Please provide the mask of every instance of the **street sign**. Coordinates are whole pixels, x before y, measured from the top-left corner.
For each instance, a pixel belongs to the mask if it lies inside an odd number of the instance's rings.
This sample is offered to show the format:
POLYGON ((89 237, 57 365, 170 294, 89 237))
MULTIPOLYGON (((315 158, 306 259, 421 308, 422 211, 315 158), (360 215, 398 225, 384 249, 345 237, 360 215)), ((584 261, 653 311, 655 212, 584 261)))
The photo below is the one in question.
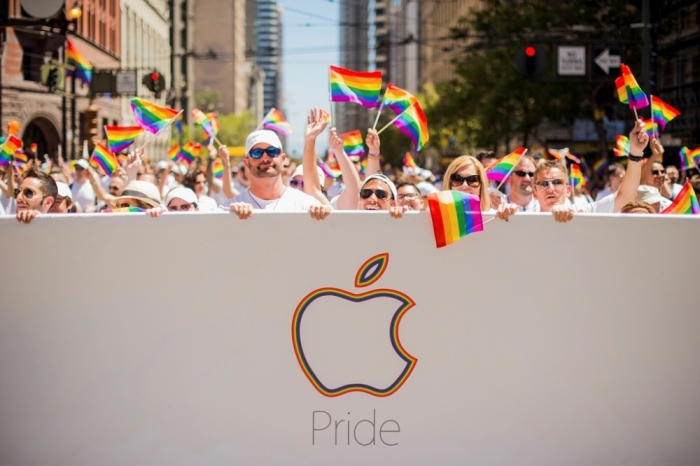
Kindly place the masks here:
POLYGON ((124 72, 118 71, 116 75, 116 92, 118 95, 129 94, 135 95, 137 91, 137 83, 136 72, 132 71, 124 72))
POLYGON ((621 61, 621 52, 619 47, 594 47, 592 55, 594 64, 593 68, 593 76, 607 76, 619 74, 619 69, 621 61))
POLYGON ((561 76, 586 76, 586 46, 557 46, 557 73, 561 76))

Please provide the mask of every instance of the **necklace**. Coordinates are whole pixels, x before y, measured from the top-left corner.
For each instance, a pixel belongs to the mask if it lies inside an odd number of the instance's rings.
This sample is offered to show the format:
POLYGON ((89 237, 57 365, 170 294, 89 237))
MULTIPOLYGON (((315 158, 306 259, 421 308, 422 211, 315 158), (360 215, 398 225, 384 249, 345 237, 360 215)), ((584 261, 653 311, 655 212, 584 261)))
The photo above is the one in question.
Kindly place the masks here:
MULTIPOLYGON (((250 197, 260 210, 265 210, 258 202, 255 197, 250 190, 250 188, 248 188, 248 192, 250 197)), ((278 199, 276 201, 272 209, 270 209, 274 211, 277 207, 282 197, 286 191, 287 187, 285 186, 282 193, 278 199)))

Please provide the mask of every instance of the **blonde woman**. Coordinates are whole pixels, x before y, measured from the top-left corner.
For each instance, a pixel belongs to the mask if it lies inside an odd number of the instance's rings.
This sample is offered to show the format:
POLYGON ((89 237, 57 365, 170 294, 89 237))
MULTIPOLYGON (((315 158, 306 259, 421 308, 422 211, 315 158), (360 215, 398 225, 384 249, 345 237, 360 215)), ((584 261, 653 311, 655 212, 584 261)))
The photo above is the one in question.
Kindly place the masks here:
POLYGON ((488 180, 483 165, 475 157, 468 155, 462 155, 454 160, 448 167, 445 173, 443 181, 443 190, 455 190, 478 196, 480 199, 480 204, 482 212, 491 211, 491 205, 490 198, 488 194, 488 180))

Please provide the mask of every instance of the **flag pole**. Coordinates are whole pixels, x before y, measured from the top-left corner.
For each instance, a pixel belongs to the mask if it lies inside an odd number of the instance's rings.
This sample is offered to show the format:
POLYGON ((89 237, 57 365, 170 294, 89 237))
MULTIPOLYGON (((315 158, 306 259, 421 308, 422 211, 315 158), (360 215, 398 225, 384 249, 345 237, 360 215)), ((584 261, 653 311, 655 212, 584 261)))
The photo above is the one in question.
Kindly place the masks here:
POLYGON ((377 125, 383 108, 383 99, 379 109, 372 128, 374 130, 376 130, 377 125))
POLYGON ((656 130, 657 126, 656 126, 654 118, 653 103, 653 95, 650 95, 651 101, 651 116, 653 137, 657 139, 658 139, 658 135, 656 130))
POLYGON ((142 149, 149 143, 159 135, 164 129, 168 128, 179 115, 183 113, 184 109, 181 109, 175 116, 168 120, 167 124, 160 129, 138 148, 135 150, 137 151, 142 149))
POLYGON ((496 190, 500 190, 500 189, 505 182, 509 177, 523 156, 527 153, 527 149, 525 149, 525 151, 520 156, 510 170, 506 176, 499 184, 496 189, 496 190))
POLYGON ((407 107, 404 111, 399 114, 389 122, 376 133, 380 134, 389 127, 397 120, 406 112, 411 108, 412 108, 415 103, 414 101, 410 106, 407 107))
POLYGON ((329 94, 329 106, 331 118, 330 127, 334 128, 333 127, 337 128, 333 107, 332 95, 331 72, 330 64, 328 70, 329 94))

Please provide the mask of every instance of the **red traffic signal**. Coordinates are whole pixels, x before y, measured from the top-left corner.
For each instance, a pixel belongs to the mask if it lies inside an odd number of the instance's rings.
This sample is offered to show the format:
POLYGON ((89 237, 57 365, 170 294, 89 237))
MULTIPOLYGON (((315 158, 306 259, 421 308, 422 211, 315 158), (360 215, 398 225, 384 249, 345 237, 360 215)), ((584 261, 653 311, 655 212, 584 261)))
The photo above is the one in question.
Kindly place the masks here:
POLYGON ((158 81, 159 77, 159 74, 155 72, 150 75, 151 80, 154 82, 154 83, 158 81))
POLYGON ((525 54, 529 57, 534 57, 536 53, 536 51, 535 47, 531 46, 527 46, 525 49, 525 54))
POLYGON ((539 45, 526 45, 517 50, 515 57, 515 62, 516 68, 520 74, 529 78, 532 78, 542 73, 546 67, 547 63, 547 55, 544 48, 539 45))

